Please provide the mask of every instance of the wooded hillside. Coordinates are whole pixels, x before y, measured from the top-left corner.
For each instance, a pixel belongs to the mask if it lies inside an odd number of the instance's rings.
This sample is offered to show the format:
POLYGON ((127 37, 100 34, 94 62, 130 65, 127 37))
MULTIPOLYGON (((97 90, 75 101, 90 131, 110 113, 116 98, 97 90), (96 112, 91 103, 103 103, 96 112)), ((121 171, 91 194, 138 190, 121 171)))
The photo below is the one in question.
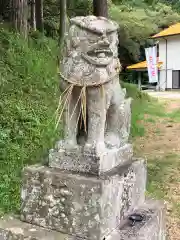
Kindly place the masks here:
MULTIPOLYGON (((109 17, 118 22, 120 27, 119 34, 120 45, 119 46, 119 53, 122 64, 125 66, 134 62, 144 59, 144 48, 153 42, 147 38, 174 23, 180 21, 180 2, 176 0, 163 0, 159 1, 155 0, 108 0, 108 5, 109 17)), ((0 14, 4 20, 14 21, 14 27, 19 29, 26 36, 28 30, 33 31, 37 30, 41 31, 45 30, 46 35, 54 38, 58 36, 59 31, 60 9, 60 2, 57 0, 25 0, 21 1, 17 0, 1 0, 0 14), (19 6, 20 10, 15 15, 15 8, 17 9, 19 6), (19 16, 21 19, 19 25, 17 19, 19 16)), ((73 16, 93 14, 93 0, 67 0, 67 14, 69 18, 73 16)))

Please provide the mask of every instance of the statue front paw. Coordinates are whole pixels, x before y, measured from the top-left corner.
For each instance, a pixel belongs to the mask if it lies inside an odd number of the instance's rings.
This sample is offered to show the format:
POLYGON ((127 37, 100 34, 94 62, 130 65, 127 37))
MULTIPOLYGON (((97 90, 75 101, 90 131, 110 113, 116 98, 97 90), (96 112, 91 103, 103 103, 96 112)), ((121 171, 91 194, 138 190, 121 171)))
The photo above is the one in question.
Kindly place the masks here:
POLYGON ((115 135, 117 134, 113 134, 109 133, 111 134, 107 134, 105 138, 105 141, 107 148, 119 148, 121 143, 119 136, 115 135))
POLYGON ((62 149, 73 150, 77 150, 78 149, 78 145, 76 140, 68 139, 69 140, 60 141, 56 144, 56 148, 57 150, 62 149))
POLYGON ((85 153, 94 154, 98 156, 99 156, 105 152, 106 150, 105 143, 103 142, 98 142, 94 143, 86 143, 84 147, 84 151, 85 153))

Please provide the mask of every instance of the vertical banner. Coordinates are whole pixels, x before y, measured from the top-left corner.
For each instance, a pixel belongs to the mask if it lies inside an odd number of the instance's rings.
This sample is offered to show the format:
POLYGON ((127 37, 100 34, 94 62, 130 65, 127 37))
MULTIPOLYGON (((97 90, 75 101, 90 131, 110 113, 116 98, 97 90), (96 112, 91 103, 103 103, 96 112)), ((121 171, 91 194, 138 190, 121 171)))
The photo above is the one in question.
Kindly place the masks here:
POLYGON ((147 66, 148 69, 149 83, 153 83, 158 82, 158 76, 157 59, 157 53, 156 46, 148 48, 146 48, 145 51, 147 66))

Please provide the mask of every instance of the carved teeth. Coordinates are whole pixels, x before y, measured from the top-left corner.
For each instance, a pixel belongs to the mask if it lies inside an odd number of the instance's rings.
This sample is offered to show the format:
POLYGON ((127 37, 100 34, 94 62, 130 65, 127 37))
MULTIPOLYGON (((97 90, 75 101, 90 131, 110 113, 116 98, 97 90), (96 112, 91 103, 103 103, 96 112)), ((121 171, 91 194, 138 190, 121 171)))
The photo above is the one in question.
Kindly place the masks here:
POLYGON ((100 58, 105 58, 106 57, 105 53, 101 52, 98 54, 99 59, 100 58))
POLYGON ((88 52, 88 55, 92 57, 103 58, 110 56, 112 56, 112 52, 108 49, 95 49, 93 50, 88 52))
POLYGON ((95 53, 110 53, 110 50, 102 49, 99 49, 95 50, 95 53))

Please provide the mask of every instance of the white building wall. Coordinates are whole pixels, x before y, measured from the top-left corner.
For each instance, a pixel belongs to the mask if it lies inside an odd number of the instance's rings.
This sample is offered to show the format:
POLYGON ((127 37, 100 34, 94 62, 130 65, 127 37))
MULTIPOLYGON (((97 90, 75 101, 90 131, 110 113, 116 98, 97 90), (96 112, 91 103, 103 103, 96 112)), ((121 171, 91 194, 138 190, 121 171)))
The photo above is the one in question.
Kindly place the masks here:
POLYGON ((180 70, 180 35, 176 35, 178 36, 170 36, 166 38, 167 40, 167 48, 166 45, 166 40, 164 39, 160 39, 159 42, 159 61, 162 61, 163 63, 162 68, 161 66, 160 74, 159 85, 160 89, 164 90, 167 88, 172 88, 172 70, 180 70), (166 48, 167 50, 167 83, 166 80, 166 48))
POLYGON ((159 85, 160 90, 164 90, 168 88, 171 89, 172 87, 172 70, 167 70, 167 83, 166 80, 166 71, 164 70, 160 70, 159 85))

